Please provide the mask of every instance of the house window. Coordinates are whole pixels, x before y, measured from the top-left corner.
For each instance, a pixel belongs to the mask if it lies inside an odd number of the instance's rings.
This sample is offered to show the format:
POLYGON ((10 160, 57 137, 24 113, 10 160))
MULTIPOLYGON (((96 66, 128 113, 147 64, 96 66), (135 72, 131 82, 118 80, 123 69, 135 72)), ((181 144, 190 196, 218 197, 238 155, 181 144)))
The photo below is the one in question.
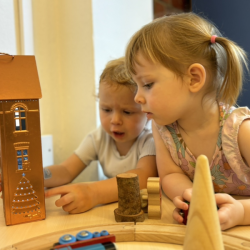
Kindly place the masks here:
POLYGON ((15 151, 16 152, 15 154, 16 168, 16 172, 26 172, 31 170, 30 163, 29 146, 30 142, 17 142, 19 143, 14 143, 15 151))
POLYGON ((17 163, 17 169, 20 170, 27 170, 27 165, 29 165, 28 158, 28 150, 26 149, 18 149, 17 151, 16 149, 17 163))
POLYGON ((16 131, 22 131, 27 129, 26 126, 26 111, 23 107, 19 107, 19 106, 15 108, 14 112, 15 128, 16 131))

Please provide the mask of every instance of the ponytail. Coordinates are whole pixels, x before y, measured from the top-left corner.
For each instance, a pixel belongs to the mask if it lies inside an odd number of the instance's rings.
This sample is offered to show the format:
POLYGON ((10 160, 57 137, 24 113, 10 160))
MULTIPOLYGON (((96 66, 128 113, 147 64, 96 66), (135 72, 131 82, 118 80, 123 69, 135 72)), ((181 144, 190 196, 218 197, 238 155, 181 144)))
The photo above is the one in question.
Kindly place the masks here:
MULTIPOLYGON (((218 92, 218 100, 223 102, 231 106, 236 104, 239 95, 242 89, 244 65, 248 71, 247 57, 245 51, 233 42, 223 37, 216 37, 216 43, 220 44, 223 48, 226 53, 227 57, 226 69, 224 79, 218 92)), ((216 55, 219 56, 221 55, 216 55)))

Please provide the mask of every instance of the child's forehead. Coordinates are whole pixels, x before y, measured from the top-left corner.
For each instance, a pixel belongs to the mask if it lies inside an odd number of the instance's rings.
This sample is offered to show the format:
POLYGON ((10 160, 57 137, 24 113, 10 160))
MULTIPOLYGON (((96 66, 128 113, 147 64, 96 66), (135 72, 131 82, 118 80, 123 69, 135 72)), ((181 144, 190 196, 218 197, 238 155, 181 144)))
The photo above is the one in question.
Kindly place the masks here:
POLYGON ((99 95, 102 92, 114 92, 112 93, 117 94, 117 92, 121 92, 135 96, 137 88, 136 85, 133 85, 129 83, 120 83, 112 81, 106 80, 104 80, 100 82, 99 87, 99 95))
POLYGON ((136 75, 137 67, 143 67, 146 65, 144 64, 149 64, 153 65, 159 63, 160 63, 156 56, 155 56, 151 53, 148 51, 141 49, 140 49, 134 53, 128 56, 127 61, 127 68, 129 72, 133 75, 136 75))
POLYGON ((115 108, 122 110, 132 110, 136 109, 137 110, 141 110, 141 109, 140 105, 136 103, 133 99, 121 98, 100 98, 99 103, 100 107, 115 108))
POLYGON ((151 59, 147 56, 144 54, 140 52, 138 52, 134 58, 133 61, 133 70, 132 74, 133 76, 138 74, 138 70, 139 71, 147 70, 151 68, 151 69, 159 67, 160 65, 163 66, 155 59, 151 59))
POLYGON ((114 106, 114 105, 118 106, 122 108, 134 108, 141 105, 138 105, 134 100, 134 99, 136 92, 132 90, 127 86, 119 85, 120 84, 114 85, 110 85, 102 84, 104 85, 100 85, 99 94, 99 101, 100 105, 109 106, 114 106))

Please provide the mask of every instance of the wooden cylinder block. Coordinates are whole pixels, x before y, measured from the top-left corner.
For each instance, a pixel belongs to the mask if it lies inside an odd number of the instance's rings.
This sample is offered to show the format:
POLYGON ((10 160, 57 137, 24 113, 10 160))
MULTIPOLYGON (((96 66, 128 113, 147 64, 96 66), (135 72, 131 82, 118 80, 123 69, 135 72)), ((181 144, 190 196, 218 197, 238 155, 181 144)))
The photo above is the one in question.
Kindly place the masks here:
POLYGON ((141 208, 140 191, 138 176, 136 174, 132 173, 124 173, 116 176, 117 180, 118 190, 118 208, 114 210, 115 218, 117 222, 130 222, 128 221, 140 222, 144 221, 144 214, 141 208))

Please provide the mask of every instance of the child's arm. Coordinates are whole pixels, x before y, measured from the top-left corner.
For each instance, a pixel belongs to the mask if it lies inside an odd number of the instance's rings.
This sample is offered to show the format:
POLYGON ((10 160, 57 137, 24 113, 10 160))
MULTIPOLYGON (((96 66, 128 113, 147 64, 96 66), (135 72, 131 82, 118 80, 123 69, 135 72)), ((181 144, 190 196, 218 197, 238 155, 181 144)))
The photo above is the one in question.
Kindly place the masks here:
MULTIPOLYGON (((225 194, 216 194, 216 200, 217 204, 220 208, 218 212, 222 230, 230 228, 237 225, 250 225, 250 199, 238 200, 235 199, 229 195, 225 194)), ((243 121, 239 129, 238 138, 238 142, 240 151, 242 156, 246 162, 249 167, 250 165, 250 119, 243 121)))
POLYGON ((160 177, 161 181, 162 188, 164 192, 173 202, 176 207, 173 213, 173 218, 180 223, 184 222, 183 221, 183 217, 179 213, 181 209, 186 210, 188 209, 188 205, 184 201, 184 199, 190 202, 191 196, 191 189, 193 185, 191 181, 184 173, 180 167, 176 165, 172 159, 170 154, 161 137, 154 122, 152 124, 153 133, 156 149, 156 158, 158 173, 160 177))
POLYGON ((157 163, 158 173, 160 177, 162 186, 164 192, 169 198, 173 200, 176 196, 182 196, 184 190, 192 187, 192 183, 189 178, 185 175, 181 168, 175 164, 171 157, 169 152, 162 139, 158 131, 154 122, 152 124, 153 133, 156 149, 156 159, 157 163))
MULTIPOLYGON (((116 201, 118 200, 118 193, 117 186, 116 177, 109 179, 105 180, 91 183, 79 183, 73 184, 51 189, 46 192, 46 197, 57 195, 61 195, 61 198, 56 201, 56 205, 63 208, 66 211, 70 213, 79 213, 84 212, 99 204, 104 204, 116 201)), ((139 178, 140 188, 146 188, 147 180, 148 177, 157 177, 157 170, 156 165, 155 156, 144 156, 138 161, 136 169, 131 170, 126 172, 131 172, 137 174, 139 178)))
POLYGON ((71 156, 59 165, 54 165, 44 168, 44 186, 47 187, 54 187, 66 184, 71 182, 79 173, 85 169, 86 165, 82 162, 77 155, 73 153, 71 156))

